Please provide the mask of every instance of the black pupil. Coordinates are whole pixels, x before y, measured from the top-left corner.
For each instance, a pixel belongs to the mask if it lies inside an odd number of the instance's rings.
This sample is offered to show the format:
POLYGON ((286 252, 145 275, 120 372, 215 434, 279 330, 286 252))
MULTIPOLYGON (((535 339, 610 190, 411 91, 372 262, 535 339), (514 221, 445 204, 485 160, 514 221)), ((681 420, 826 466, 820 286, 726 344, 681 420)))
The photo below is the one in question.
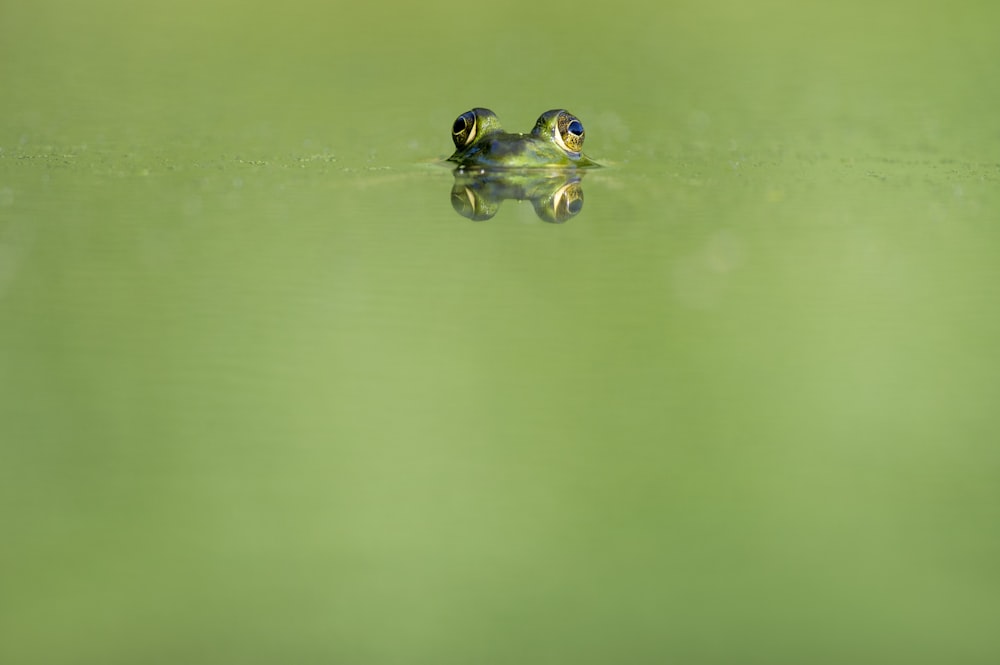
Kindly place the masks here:
POLYGON ((577 120, 572 120, 568 126, 569 133, 573 134, 578 136, 583 134, 584 130, 582 124, 577 120))
POLYGON ((465 130, 467 126, 467 119, 464 115, 457 118, 453 126, 453 133, 457 134, 465 130))

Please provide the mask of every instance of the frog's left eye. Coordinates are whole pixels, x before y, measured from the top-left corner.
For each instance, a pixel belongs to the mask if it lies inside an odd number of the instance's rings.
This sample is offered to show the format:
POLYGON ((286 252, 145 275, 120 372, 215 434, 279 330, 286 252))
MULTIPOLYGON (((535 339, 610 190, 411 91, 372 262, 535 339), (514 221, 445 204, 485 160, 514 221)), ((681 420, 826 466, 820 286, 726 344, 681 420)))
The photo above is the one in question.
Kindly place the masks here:
POLYGON ((460 149, 467 146, 472 143, 476 136, 477 132, 477 121, 475 111, 468 111, 457 118, 453 124, 452 135, 456 148, 460 149))
POLYGON ((554 135, 556 142, 567 151, 577 153, 582 150, 585 135, 585 131, 581 122, 573 115, 565 111, 561 111, 557 117, 556 125, 557 129, 554 135))

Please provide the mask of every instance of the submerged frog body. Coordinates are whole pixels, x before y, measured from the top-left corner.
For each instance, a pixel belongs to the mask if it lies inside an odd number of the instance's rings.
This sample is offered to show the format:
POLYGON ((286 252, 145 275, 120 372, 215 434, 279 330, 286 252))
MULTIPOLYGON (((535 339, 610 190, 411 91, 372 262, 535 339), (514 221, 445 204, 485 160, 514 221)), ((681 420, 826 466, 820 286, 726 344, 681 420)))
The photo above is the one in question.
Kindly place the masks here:
POLYGON ((539 168, 572 168, 598 166, 581 152, 585 133, 582 123, 568 111, 557 109, 542 114, 529 134, 509 133, 503 130, 495 113, 486 108, 475 108, 457 117, 452 129, 452 137, 457 150, 448 160, 458 164, 460 168, 507 168, 516 169, 539 168))

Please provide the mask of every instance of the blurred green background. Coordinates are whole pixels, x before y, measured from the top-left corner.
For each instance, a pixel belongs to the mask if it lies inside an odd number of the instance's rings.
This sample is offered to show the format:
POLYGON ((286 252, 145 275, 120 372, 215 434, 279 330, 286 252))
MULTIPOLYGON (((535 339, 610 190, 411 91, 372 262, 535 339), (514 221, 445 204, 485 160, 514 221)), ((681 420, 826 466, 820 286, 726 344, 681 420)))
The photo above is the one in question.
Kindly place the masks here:
POLYGON ((1000 76, 1000 6, 992 2, 805 2, 359 3, 183 0, 161 5, 115 0, 0 2, 0 663, 145 663, 998 663, 1000 596, 1000 311, 1000 76), (609 167, 586 175, 584 211, 562 226, 542 223, 528 204, 508 200, 493 220, 473 224, 450 209, 451 173, 433 162, 449 154, 452 120, 473 105, 493 108, 509 130, 527 131, 541 111, 565 106, 587 125, 587 153, 609 167))

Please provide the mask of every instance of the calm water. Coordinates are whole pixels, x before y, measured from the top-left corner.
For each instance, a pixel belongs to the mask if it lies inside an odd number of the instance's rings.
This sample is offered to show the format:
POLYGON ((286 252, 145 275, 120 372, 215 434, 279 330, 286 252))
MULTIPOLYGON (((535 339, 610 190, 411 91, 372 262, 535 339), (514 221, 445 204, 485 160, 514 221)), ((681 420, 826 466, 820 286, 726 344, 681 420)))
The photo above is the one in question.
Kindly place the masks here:
POLYGON ((995 620, 1000 607, 1000 345, 1000 101, 998 9, 986 2, 741 2, 544 6, 525 3, 388 5, 184 1, 150 9, 121 1, 0 3, 0 661, 7 663, 997 663, 995 620), (587 125, 587 153, 609 166, 583 177, 584 208, 562 225, 543 222, 529 202, 505 201, 490 221, 472 222, 453 210, 449 132, 454 117, 478 104, 494 109, 509 130, 527 131, 541 111, 565 106, 587 125))

